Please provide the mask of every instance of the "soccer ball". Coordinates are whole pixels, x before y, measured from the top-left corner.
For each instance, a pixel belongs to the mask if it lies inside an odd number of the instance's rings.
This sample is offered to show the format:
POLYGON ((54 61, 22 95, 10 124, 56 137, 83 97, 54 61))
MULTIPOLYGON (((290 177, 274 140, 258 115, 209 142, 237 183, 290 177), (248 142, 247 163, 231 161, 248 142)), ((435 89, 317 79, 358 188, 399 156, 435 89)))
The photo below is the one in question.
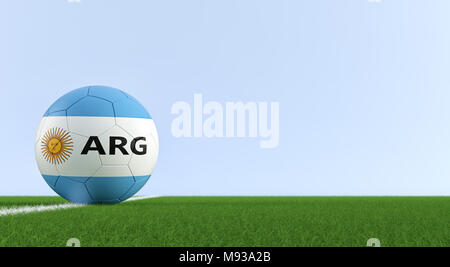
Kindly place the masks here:
POLYGON ((131 197, 141 189, 149 179, 154 169, 157 160, 159 147, 157 131, 153 120, 149 113, 136 99, 124 92, 114 88, 102 86, 88 86, 71 91, 54 102, 43 116, 38 129, 35 141, 35 155, 38 167, 44 179, 51 188, 58 194, 71 202, 85 204, 108 203, 112 204, 121 202, 131 197))

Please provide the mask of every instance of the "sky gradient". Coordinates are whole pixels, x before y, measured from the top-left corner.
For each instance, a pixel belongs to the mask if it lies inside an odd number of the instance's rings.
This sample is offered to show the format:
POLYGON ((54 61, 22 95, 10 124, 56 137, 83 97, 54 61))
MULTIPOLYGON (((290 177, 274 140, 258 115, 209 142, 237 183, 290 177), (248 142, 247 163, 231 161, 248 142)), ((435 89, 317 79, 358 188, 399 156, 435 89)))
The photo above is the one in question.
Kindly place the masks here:
POLYGON ((106 85, 122 89, 137 98, 152 114, 158 129, 160 141, 160 155, 154 174, 139 194, 148 195, 450 195, 450 30, 450 1, 384 0, 378 3, 363 0, 277 1, 248 0, 244 1, 216 1, 82 0, 77 4, 63 0, 53 1, 0 0, 0 74, 2 129, 0 134, 3 148, 0 155, 3 173, 0 179, 0 195, 47 195, 54 194, 41 177, 34 160, 33 141, 40 120, 45 111, 57 98, 73 89, 89 85, 106 85), (174 102, 182 101, 193 104, 195 94, 202 94, 203 101, 232 102, 280 102, 280 130, 279 147, 261 150, 258 138, 175 138, 171 131, 171 125, 176 116, 170 112, 174 102))

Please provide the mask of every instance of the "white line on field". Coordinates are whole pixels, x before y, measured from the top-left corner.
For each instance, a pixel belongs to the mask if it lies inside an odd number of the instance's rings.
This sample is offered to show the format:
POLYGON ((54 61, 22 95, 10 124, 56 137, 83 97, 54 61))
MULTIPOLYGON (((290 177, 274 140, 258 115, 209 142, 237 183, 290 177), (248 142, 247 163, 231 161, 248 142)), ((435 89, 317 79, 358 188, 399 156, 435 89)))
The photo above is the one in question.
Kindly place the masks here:
POLYGON ((3 216, 11 215, 24 214, 36 212, 50 211, 53 210, 67 209, 71 208, 80 207, 84 205, 76 204, 57 204, 55 205, 47 205, 29 206, 25 206, 9 208, 5 208, 0 210, 0 217, 3 216))
POLYGON ((139 200, 154 198, 158 198, 160 196, 135 196, 137 197, 133 197, 126 200, 125 202, 139 200))
MULTIPOLYGON (((0 209, 0 217, 9 215, 26 214, 30 213, 47 211, 60 210, 66 209, 75 208, 86 206, 87 205, 78 204, 74 204, 68 203, 70 204, 65 204, 45 205, 29 206, 25 206, 6 208, 0 209)), ((125 201, 133 201, 152 198, 156 198, 158 196, 140 196, 136 197, 133 197, 125 201)))

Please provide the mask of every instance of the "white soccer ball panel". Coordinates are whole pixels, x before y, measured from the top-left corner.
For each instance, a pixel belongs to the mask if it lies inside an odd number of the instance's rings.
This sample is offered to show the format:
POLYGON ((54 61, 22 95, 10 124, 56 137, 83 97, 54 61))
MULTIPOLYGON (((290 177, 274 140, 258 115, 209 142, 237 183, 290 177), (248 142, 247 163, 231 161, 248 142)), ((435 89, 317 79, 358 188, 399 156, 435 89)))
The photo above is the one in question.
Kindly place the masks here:
POLYGON ((125 130, 133 137, 144 136, 150 133, 154 134, 155 132, 156 134, 156 127, 154 122, 152 119, 130 118, 123 118, 119 117, 117 118, 116 119, 116 124, 125 130))
POLYGON ((115 125, 115 117, 89 117, 75 116, 67 117, 68 129, 73 133, 87 137, 92 136, 98 136, 104 133, 110 129, 115 125))
POLYGON ((129 164, 131 170, 134 176, 143 176, 152 174, 156 164, 158 155, 157 140, 152 134, 146 135, 147 147, 147 155, 133 155, 129 164))
POLYGON ((67 120, 65 116, 56 116, 52 117, 45 117, 41 120, 42 126, 39 139, 40 139, 44 136, 47 131, 53 128, 60 128, 66 130, 68 130, 67 120))
POLYGON ((116 123, 134 137, 145 137, 147 146, 147 154, 143 155, 135 155, 133 154, 129 163, 130 168, 134 176, 143 176, 147 175, 152 174, 157 160, 159 148, 158 136, 155 124, 152 119, 124 118, 116 118, 116 123))
POLYGON ((123 166, 101 166, 99 170, 92 176, 95 177, 111 177, 115 176, 124 177, 133 176, 128 166, 127 165, 123 166))

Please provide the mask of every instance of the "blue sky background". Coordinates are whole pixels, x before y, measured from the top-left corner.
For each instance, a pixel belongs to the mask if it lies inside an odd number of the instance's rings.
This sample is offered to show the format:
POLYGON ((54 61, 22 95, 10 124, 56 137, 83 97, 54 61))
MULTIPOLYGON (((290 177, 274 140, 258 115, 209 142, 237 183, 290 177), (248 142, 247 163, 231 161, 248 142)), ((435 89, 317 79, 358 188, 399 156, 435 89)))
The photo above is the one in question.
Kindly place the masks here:
POLYGON ((154 174, 140 194, 157 195, 450 195, 450 1, 386 0, 376 3, 360 0, 263 1, 259 0, 217 1, 82 0, 78 3, 69 3, 64 0, 0 0, 0 111, 3 115, 0 136, 2 143, 0 157, 3 174, 0 178, 0 195, 48 195, 53 193, 41 177, 34 160, 33 143, 35 132, 42 115, 51 103, 70 90, 87 85, 100 84, 121 88, 139 99, 149 109, 155 120, 160 134, 160 157, 154 174), (169 112, 174 101, 193 102, 193 93, 202 93, 205 101, 280 101, 280 146, 275 149, 260 149, 258 139, 177 139, 171 136, 170 124, 175 117, 169 112))

